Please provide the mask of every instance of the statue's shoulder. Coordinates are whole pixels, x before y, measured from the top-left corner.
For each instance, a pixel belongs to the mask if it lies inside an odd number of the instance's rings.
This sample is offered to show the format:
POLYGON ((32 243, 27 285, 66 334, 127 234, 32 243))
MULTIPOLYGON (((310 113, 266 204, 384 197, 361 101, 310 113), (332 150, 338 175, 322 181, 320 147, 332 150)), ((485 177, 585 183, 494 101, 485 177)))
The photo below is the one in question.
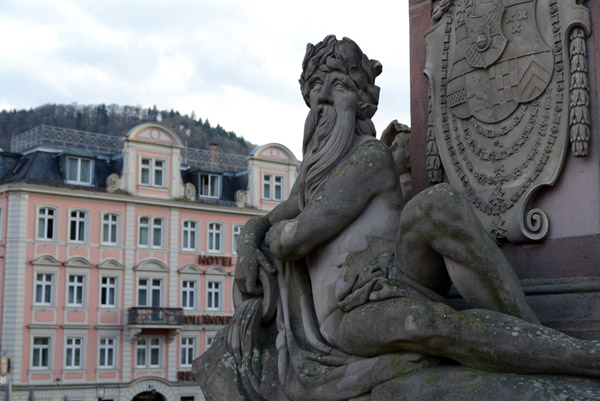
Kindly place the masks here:
POLYGON ((333 177, 338 176, 346 180, 356 181, 357 188, 365 189, 365 185, 358 185, 367 182, 371 183, 373 188, 381 189, 381 184, 388 182, 395 185, 398 180, 394 160, 389 148, 381 141, 374 138, 362 143, 351 150, 346 158, 336 166, 333 172, 333 177))
POLYGON ((393 162, 393 160, 389 147, 381 141, 375 138, 370 138, 353 149, 349 157, 350 160, 355 160, 359 159, 364 160, 375 161, 379 164, 383 162, 393 162))

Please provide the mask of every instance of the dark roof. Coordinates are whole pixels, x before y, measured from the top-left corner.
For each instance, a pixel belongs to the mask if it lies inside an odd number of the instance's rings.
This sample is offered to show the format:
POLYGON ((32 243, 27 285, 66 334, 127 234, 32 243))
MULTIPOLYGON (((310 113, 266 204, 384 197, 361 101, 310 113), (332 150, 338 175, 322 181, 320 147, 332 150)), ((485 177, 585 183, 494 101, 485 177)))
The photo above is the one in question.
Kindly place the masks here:
POLYGON ((2 180, 2 184, 19 182, 47 184, 48 185, 62 184, 63 180, 59 170, 58 163, 53 153, 41 152, 32 152, 21 157, 17 162, 14 168, 5 175, 2 180))
MULTIPOLYGON (((112 159, 105 156, 95 157, 86 152, 76 151, 68 151, 60 153, 55 153, 44 151, 35 151, 24 155, 4 152, 0 152, 0 184, 17 183, 17 182, 83 189, 94 191, 106 191, 106 180, 109 175, 115 173, 122 174, 123 164, 123 158, 118 155, 112 159), (66 160, 68 156, 88 157, 94 160, 94 174, 92 186, 69 184, 65 183, 66 160)), ((183 183, 192 183, 198 188, 200 174, 204 173, 219 174, 222 178, 222 191, 219 199, 199 198, 199 202, 204 203, 224 205, 236 205, 236 192, 241 189, 248 190, 248 173, 246 169, 235 173, 226 172, 214 167, 197 168, 180 170, 183 183)))
MULTIPOLYGON (((113 161, 106 158, 90 157, 94 162, 94 174, 92 186, 82 186, 65 183, 64 173, 61 170, 61 161, 68 155, 82 155, 69 152, 60 154, 41 151, 36 151, 19 157, 13 164, 12 168, 6 171, 0 182, 0 184, 4 184, 20 182, 27 183, 78 188, 82 188, 95 190, 104 189, 107 176, 119 169, 122 161, 113 161)), ((1 154, 0 158, 4 158, 1 154)))
POLYGON ((16 153, 0 152, 0 180, 14 169, 22 155, 16 153))

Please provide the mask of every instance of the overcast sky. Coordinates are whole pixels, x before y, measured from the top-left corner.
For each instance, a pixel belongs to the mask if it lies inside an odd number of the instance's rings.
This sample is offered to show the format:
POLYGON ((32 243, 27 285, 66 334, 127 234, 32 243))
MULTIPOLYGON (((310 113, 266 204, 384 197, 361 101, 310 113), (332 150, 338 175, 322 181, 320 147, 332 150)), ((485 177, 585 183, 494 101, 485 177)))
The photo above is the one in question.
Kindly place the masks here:
POLYGON ((0 109, 36 107, 48 103, 60 103, 137 105, 190 113, 230 130, 256 144, 278 142, 288 146, 300 159, 303 124, 307 109, 300 95, 298 80, 307 42, 316 43, 329 34, 354 39, 369 57, 383 62, 383 73, 376 82, 382 88, 379 110, 374 119, 379 134, 393 118, 409 125, 409 57, 407 0, 355 1, 304 0, 300 1, 239 0, 0 0, 0 109))

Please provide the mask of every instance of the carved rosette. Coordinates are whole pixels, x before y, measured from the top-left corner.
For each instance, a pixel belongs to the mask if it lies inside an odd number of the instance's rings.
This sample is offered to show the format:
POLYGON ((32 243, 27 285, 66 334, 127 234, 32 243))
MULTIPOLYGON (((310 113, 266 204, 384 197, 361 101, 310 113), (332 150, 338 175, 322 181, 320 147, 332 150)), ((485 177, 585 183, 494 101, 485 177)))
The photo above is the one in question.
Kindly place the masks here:
POLYGON ((190 183, 186 183, 185 186, 184 190, 185 198, 191 201, 195 200, 196 198, 196 188, 194 184, 190 183))
POLYGON ((430 82, 430 98, 427 140, 427 169, 430 182, 441 182, 444 171, 449 182, 467 196, 486 229, 497 238, 517 242, 541 240, 548 234, 549 217, 540 209, 533 207, 536 193, 541 187, 554 184, 561 170, 570 138, 573 154, 580 157, 587 154, 590 131, 589 104, 585 39, 590 33, 589 11, 581 2, 552 0, 454 0, 440 2, 434 13, 433 25, 426 35, 427 49, 426 73, 430 82))
POLYGON ((241 207, 240 208, 245 206, 247 202, 247 192, 243 190, 239 190, 235 192, 236 205, 237 207, 241 207))
POLYGON ((120 180, 121 182, 119 175, 115 173, 111 173, 106 179, 106 185, 107 191, 111 193, 114 192, 120 188, 120 180))

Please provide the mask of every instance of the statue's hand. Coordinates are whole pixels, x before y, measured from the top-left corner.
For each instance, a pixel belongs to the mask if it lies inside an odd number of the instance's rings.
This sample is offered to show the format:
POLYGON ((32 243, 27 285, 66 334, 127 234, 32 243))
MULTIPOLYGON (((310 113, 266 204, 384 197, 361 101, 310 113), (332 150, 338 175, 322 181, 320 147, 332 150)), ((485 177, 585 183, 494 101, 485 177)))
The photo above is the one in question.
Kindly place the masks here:
POLYGON ((295 258, 296 253, 294 237, 298 226, 298 221, 294 219, 289 220, 283 220, 272 226, 267 233, 265 239, 265 243, 270 249, 274 257, 283 260, 290 260, 291 258, 295 258))
POLYGON ((249 249, 241 254, 240 249, 237 250, 238 256, 237 260, 235 281, 239 289, 243 294, 258 295, 262 294, 262 289, 258 280, 258 276, 261 263, 260 262, 260 254, 264 259, 264 256, 259 249, 249 249))
POLYGON ((261 243, 268 228, 268 226, 265 220, 253 219, 243 229, 238 241, 236 271, 235 280, 237 286, 242 294, 257 295, 262 294, 262 288, 259 282, 259 271, 262 268, 273 275, 275 269, 264 254, 259 248, 261 243))

